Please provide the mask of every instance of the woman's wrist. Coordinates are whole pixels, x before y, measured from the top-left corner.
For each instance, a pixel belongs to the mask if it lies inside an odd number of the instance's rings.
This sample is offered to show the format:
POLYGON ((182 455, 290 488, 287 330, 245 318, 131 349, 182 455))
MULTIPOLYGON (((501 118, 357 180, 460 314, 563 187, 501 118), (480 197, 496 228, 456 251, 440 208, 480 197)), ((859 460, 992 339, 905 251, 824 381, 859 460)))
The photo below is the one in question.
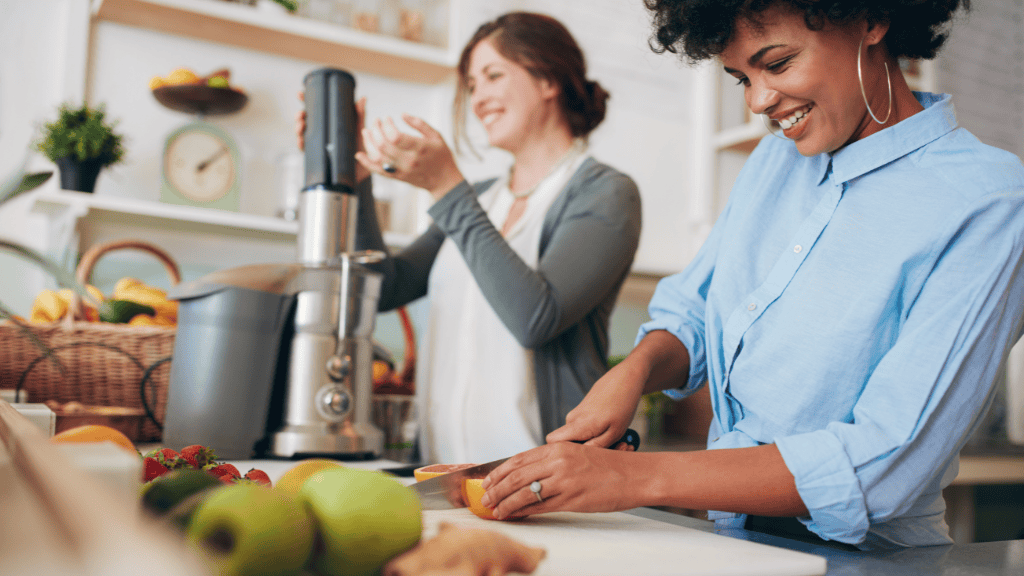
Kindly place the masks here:
POLYGON ((427 189, 435 201, 439 200, 465 180, 464 176, 457 170, 444 173, 442 176, 427 189))

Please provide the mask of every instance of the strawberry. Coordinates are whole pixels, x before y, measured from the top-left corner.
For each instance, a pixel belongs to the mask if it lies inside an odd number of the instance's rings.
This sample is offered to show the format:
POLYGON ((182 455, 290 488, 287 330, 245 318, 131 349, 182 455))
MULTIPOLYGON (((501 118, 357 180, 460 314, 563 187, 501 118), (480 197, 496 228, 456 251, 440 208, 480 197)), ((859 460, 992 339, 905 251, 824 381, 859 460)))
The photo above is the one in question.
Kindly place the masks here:
POLYGON ((169 470, 166 466, 162 465, 158 460, 147 455, 143 460, 143 482, 147 482, 168 472, 169 470))
POLYGON ((224 474, 218 477, 218 478, 222 483, 227 484, 233 484, 238 482, 238 478, 229 474, 224 474))
POLYGON ((196 469, 203 469, 206 465, 214 463, 216 459, 215 454, 212 448, 207 448, 200 445, 190 445, 181 450, 180 455, 190 466, 196 469))
POLYGON ((183 468, 188 466, 188 462, 181 458, 177 452, 169 448, 164 448, 160 449, 154 449, 144 456, 153 458, 162 465, 171 470, 176 469, 183 468))
POLYGON ((252 468, 245 474, 244 478, 258 484, 269 487, 273 486, 270 479, 266 472, 258 469, 252 468))
POLYGON ((212 466, 203 467, 207 472, 219 478, 224 475, 229 475, 235 478, 241 478, 241 475, 236 467, 229 463, 222 463, 212 466))

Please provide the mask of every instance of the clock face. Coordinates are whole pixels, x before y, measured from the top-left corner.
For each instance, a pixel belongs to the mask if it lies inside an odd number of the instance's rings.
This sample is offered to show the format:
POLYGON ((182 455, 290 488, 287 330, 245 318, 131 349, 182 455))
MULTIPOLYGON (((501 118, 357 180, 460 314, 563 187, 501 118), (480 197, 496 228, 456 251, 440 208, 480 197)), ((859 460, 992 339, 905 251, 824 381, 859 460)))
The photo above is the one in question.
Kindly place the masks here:
POLYGON ((235 189, 238 181, 237 154, 232 143, 227 136, 202 127, 186 127, 169 138, 165 149, 163 170, 166 183, 175 191, 193 202, 204 203, 212 202, 224 197, 235 189))

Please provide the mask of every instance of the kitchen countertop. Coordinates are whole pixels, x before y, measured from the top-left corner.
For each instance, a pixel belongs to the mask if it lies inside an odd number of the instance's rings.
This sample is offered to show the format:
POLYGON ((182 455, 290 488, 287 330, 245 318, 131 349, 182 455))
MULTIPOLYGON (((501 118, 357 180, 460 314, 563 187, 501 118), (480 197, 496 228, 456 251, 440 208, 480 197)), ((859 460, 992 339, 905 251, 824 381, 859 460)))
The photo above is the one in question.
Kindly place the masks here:
POLYGON ((929 576, 935 575, 1006 576, 1019 576, 1024 573, 1024 540, 1019 540, 914 548, 891 551, 867 552, 851 552, 740 529, 720 530, 715 528, 713 522, 654 509, 634 509, 628 512, 650 519, 745 540, 825 557, 828 564, 827 576, 853 575, 862 576, 872 575, 929 576))
MULTIPOLYGON (((828 564, 827 576, 854 575, 858 576, 899 574, 903 576, 950 575, 992 576, 1018 576, 1024 573, 1024 540, 963 544, 873 552, 851 552, 740 529, 718 530, 711 521, 651 508, 628 510, 629 514, 652 520, 748 541, 824 557, 828 564)), ((241 470, 255 467, 263 469, 274 479, 295 462, 286 460, 254 460, 234 462, 241 470)), ((403 466, 399 463, 385 460, 342 462, 343 464, 362 468, 383 469, 403 466)), ((405 483, 412 483, 412 478, 401 478, 405 483)))

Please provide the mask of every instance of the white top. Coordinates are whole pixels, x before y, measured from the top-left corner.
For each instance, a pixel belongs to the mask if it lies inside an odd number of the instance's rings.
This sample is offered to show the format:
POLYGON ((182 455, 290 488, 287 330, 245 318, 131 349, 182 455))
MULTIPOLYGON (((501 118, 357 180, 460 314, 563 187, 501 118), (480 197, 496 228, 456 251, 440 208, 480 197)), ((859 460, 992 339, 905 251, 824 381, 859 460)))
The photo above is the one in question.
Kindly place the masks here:
MULTIPOLYGON (((496 314, 484 296, 454 243, 446 238, 431 270, 428 287, 428 320, 417 364, 417 407, 421 423, 421 450, 424 463, 482 463, 518 453, 543 444, 534 377, 532 351, 522 347, 496 314)), ((529 267, 537 268, 542 225, 547 211, 585 158, 580 147, 545 178, 530 196, 524 213, 505 238, 508 244, 529 267)), ((514 199, 508 187, 508 177, 503 177, 478 198, 496 228, 501 229, 514 199)))

